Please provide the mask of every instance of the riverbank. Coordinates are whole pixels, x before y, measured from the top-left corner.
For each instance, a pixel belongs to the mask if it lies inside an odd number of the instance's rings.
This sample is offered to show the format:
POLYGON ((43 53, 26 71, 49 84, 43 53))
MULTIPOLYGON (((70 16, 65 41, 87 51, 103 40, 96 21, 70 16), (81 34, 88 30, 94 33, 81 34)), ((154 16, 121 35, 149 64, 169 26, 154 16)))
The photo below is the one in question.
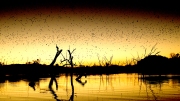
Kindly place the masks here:
POLYGON ((80 74, 78 73, 95 74, 110 74, 127 73, 131 73, 148 74, 160 74, 158 75, 165 74, 180 74, 179 69, 180 71, 180 68, 178 67, 171 66, 159 67, 152 67, 146 66, 148 67, 143 67, 136 65, 118 66, 119 65, 105 66, 92 66, 76 67, 72 68, 70 67, 56 66, 52 66, 36 64, 13 64, 11 65, 6 65, 0 66, 0 75, 36 75, 48 75, 53 73, 54 74, 65 73, 69 74, 68 73, 80 74))

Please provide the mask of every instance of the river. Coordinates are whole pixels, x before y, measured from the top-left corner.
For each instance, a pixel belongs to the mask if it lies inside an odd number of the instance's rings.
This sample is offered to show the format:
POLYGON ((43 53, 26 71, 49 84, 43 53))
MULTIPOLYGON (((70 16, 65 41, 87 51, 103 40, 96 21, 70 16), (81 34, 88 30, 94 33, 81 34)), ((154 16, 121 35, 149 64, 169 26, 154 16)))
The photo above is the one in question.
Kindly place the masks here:
POLYGON ((83 76, 80 80, 76 80, 77 75, 72 75, 72 80, 70 75, 61 74, 57 77, 53 79, 54 78, 41 78, 37 80, 35 80, 29 81, 24 79, 16 80, 1 80, 0 85, 0 100, 7 101, 66 101, 70 100, 77 101, 171 101, 171 100, 175 101, 179 101, 180 99, 180 80, 177 75, 177 77, 171 78, 171 77, 176 75, 170 75, 160 78, 162 79, 156 79, 159 77, 155 77, 144 79, 140 78, 141 76, 135 73, 130 74, 122 73, 121 74, 99 75, 91 75, 83 76), (57 86, 56 84, 55 80, 56 82, 57 80, 57 86), (51 82, 52 84, 49 83, 51 82))

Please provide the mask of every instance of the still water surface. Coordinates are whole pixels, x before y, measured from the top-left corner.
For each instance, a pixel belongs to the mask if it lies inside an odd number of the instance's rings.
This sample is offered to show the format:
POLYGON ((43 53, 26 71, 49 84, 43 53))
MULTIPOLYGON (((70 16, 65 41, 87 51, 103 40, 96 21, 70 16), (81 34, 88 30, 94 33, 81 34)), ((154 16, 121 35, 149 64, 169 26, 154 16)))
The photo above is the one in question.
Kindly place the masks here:
POLYGON ((83 76, 80 81, 75 80, 77 76, 75 74, 73 77, 73 81, 71 81, 71 76, 68 76, 64 74, 60 74, 57 78, 56 76, 57 84, 58 84, 57 88, 54 80, 53 83, 52 88, 49 88, 49 84, 51 80, 51 78, 42 78, 36 81, 34 81, 35 85, 34 88, 30 86, 29 85, 30 81, 24 80, 23 79, 18 81, 13 82, 8 80, 4 80, 6 81, 0 83, 0 100, 5 101, 67 101, 71 99, 71 100, 78 101, 157 101, 155 100, 162 101, 172 101, 170 100, 177 101, 175 100, 180 101, 180 79, 171 79, 155 80, 151 81, 140 79, 139 78, 138 74, 122 74, 100 75, 89 75, 86 77, 83 76), (74 88, 74 90, 73 91, 72 84, 74 88))

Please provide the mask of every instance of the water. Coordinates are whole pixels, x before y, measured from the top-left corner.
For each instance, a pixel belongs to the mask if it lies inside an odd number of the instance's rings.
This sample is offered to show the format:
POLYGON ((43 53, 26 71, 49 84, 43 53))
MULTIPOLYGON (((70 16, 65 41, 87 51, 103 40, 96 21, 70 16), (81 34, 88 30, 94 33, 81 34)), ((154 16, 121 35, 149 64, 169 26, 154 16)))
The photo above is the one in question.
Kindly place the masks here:
POLYGON ((58 88, 56 89, 55 81, 53 79, 53 84, 50 89, 49 84, 52 78, 41 78, 38 80, 34 81, 35 85, 34 88, 30 86, 29 85, 29 81, 23 79, 18 81, 13 81, 7 80, 1 81, 0 86, 0 100, 7 101, 57 101, 55 100, 60 101, 60 100, 67 101, 70 99, 76 101, 157 101, 155 100, 162 101, 172 101, 170 100, 176 101, 180 100, 180 79, 170 78, 164 78, 160 80, 151 79, 151 82, 148 80, 139 79, 139 78, 138 74, 123 74, 101 75, 88 75, 85 79, 84 75, 81 79, 81 83, 75 80, 77 76, 75 74, 73 77, 73 81, 71 81, 71 76, 67 76, 64 74, 60 74, 56 79, 58 84, 58 88), (72 86, 74 87, 74 92, 72 87, 72 86))

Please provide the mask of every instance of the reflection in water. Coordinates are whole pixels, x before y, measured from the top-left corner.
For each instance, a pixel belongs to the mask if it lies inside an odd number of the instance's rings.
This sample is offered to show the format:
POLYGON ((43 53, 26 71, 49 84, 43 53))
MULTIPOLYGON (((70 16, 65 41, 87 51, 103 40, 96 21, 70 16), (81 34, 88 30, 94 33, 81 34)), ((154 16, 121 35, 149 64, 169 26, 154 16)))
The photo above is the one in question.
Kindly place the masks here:
POLYGON ((70 75, 71 77, 71 83, 72 93, 70 97, 69 101, 74 101, 74 89, 73 78, 73 74, 72 71, 70 75))
POLYGON ((160 85, 164 83, 166 83, 171 79, 180 81, 180 76, 174 75, 175 76, 169 75, 160 75, 162 76, 156 75, 145 75, 145 76, 138 78, 140 79, 144 82, 148 83, 149 84, 160 84, 160 85))
POLYGON ((29 86, 33 88, 35 92, 35 82, 31 81, 33 82, 29 82, 29 86))
MULTIPOLYGON (((150 93, 154 99, 152 100, 156 101, 160 99, 160 94, 158 93, 153 92, 156 91, 152 89, 154 88, 153 86, 159 87, 158 88, 160 93, 161 92, 165 92, 166 87, 164 88, 162 88, 163 86, 168 84, 169 82, 170 84, 172 79, 174 81, 179 80, 180 82, 180 76, 170 75, 144 75, 138 79, 142 80, 141 81, 146 87, 147 99, 149 96, 147 89, 149 89, 150 93)), ((179 83, 178 85, 178 92, 179 90, 179 83)), ((178 97, 180 94, 180 93, 178 93, 178 97)), ((170 98, 169 96, 168 100, 170 98)), ((172 99, 175 100, 177 99, 172 99)))
POLYGON ((82 79, 77 79, 75 80, 83 86, 87 83, 87 81, 86 79, 83 83, 81 80, 82 79))
MULTIPOLYGON (((55 100, 60 101, 60 99, 58 99, 58 97, 56 93, 52 88, 53 82, 54 81, 56 85, 56 90, 58 90, 58 85, 57 81, 55 77, 56 76, 52 74, 51 77, 49 84, 49 89, 53 95, 55 100)), ((72 91, 70 92, 72 92, 70 97, 68 101, 74 101, 74 90, 73 77, 73 73, 70 73, 70 77, 71 89, 72 91)), ((82 85, 84 86, 87 82, 87 80, 84 82, 81 81, 81 78, 76 78, 76 81, 82 85)), ((81 77, 82 77, 82 76, 81 75, 81 77)), ((33 85, 33 87, 34 87, 34 86, 33 85)))
POLYGON ((145 76, 145 78, 141 78, 138 74, 125 74, 93 75, 89 75, 85 80, 84 78, 78 79, 83 81, 87 80, 89 82, 82 86, 80 82, 76 82, 76 75, 71 74, 67 75, 63 74, 60 74, 59 77, 53 75, 52 74, 50 78, 45 78, 41 79, 41 78, 37 81, 33 83, 26 80, 19 80, 16 82, 9 82, 8 78, 5 82, 0 83, 0 100, 10 100, 15 101, 20 100, 25 98, 31 100, 40 100, 55 101, 53 100, 60 101, 60 100, 67 101, 87 101, 85 100, 98 101, 107 100, 107 101, 111 100, 111 101, 115 100, 122 101, 128 100, 139 101, 154 101, 158 100, 159 101, 180 100, 179 95, 180 97, 180 81, 179 76, 170 75, 166 76, 158 77, 160 76, 145 76), (34 83, 36 89, 28 89, 34 87, 34 83), (44 89, 44 93, 40 93, 42 89, 44 89), (75 80, 74 82, 72 81, 75 80))
MULTIPOLYGON (((58 97, 56 93, 52 88, 53 82, 54 81, 56 85, 56 90, 58 90, 58 85, 57 81, 55 77, 56 76, 52 74, 51 77, 49 84, 49 89, 53 95, 55 100, 57 101, 61 101, 62 100, 58 99, 58 97)), ((73 78, 73 73, 71 73, 70 76, 71 80, 70 78, 71 84, 72 93, 68 101, 74 101, 74 91, 73 78)))
POLYGON ((76 81, 82 85, 83 87, 87 82, 87 80, 86 80, 83 82, 82 83, 81 79, 84 75, 86 79, 87 76, 85 73, 81 73, 81 75, 80 73, 76 79, 76 81))
POLYGON ((53 95, 55 100, 60 101, 57 97, 58 97, 54 90, 52 89, 53 81, 54 81, 56 86, 56 90, 58 90, 58 84, 54 74, 51 74, 51 78, 49 84, 49 89, 53 95))

